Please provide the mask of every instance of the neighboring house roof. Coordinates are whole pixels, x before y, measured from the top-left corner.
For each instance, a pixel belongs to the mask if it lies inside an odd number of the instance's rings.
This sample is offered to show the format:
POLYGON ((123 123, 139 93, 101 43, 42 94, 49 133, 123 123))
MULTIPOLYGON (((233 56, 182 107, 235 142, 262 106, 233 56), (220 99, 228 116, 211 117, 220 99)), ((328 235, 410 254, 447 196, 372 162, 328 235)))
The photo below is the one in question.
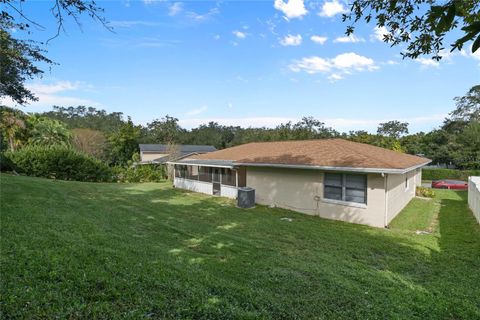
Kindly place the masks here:
MULTIPOLYGON (((192 153, 202 153, 215 151, 217 150, 214 146, 208 145, 177 145, 174 147, 178 147, 178 151, 185 154, 192 153)), ((168 152, 170 147, 169 145, 163 144, 139 144, 140 152, 168 152)))
POLYGON ((366 144, 354 142, 342 139, 320 139, 316 140, 270 142, 249 143, 209 153, 188 157, 178 163, 195 162, 192 160, 228 160, 237 165, 256 166, 291 167, 301 167, 331 170, 342 169, 349 171, 383 172, 402 173, 413 168, 422 166, 430 162, 430 159, 402 153, 366 144))

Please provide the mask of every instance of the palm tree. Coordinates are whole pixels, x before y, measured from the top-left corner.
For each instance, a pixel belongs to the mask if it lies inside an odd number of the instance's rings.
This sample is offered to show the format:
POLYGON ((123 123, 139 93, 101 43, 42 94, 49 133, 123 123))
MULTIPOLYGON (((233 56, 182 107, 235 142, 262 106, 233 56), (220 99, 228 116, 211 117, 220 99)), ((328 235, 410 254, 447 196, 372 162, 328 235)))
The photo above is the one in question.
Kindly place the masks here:
POLYGON ((30 135, 29 142, 36 145, 41 145, 45 146, 54 145, 62 145, 67 146, 71 145, 72 134, 68 129, 62 122, 43 117, 31 116, 28 120, 32 128, 30 135))
POLYGON ((3 109, 0 113, 0 126, 1 134, 4 135, 8 142, 9 150, 14 151, 21 144, 21 140, 19 139, 19 135, 22 130, 25 129, 25 122, 21 119, 12 111, 7 109, 3 109))

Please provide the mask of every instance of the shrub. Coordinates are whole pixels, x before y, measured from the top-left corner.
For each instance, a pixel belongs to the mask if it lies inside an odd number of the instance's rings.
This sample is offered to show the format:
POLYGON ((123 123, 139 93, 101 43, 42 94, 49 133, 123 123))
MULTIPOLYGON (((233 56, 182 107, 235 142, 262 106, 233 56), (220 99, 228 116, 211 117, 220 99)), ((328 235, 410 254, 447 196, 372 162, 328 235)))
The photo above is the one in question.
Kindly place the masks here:
POLYGON ((69 147, 56 145, 57 146, 28 146, 13 152, 6 152, 5 155, 13 164, 14 169, 18 172, 26 175, 33 176, 59 179, 64 180, 89 181, 94 182, 112 181, 114 177, 112 170, 105 164, 99 160, 81 153, 69 147))
POLYGON ((122 167, 116 167, 115 172, 116 178, 118 182, 158 182, 162 181, 166 179, 166 172, 165 165, 157 164, 146 164, 144 165, 139 165, 135 167, 124 168, 122 167))
POLYGON ((463 170, 447 169, 433 168, 429 169, 425 168, 422 171, 422 179, 427 180, 453 179, 467 181, 469 176, 480 176, 480 170, 463 170))
POLYGON ((435 195, 435 193, 433 189, 432 188, 422 187, 420 186, 416 188, 416 196, 426 197, 429 198, 433 198, 435 195))

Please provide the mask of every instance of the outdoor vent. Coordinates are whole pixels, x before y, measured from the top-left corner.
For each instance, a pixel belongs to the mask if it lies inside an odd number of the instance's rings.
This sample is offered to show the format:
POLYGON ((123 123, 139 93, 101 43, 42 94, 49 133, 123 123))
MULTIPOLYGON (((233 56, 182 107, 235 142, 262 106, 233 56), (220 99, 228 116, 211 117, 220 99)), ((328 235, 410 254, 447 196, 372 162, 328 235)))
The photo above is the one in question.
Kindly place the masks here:
POLYGON ((237 206, 240 208, 254 208, 255 206, 255 189, 248 187, 242 187, 238 189, 237 206))

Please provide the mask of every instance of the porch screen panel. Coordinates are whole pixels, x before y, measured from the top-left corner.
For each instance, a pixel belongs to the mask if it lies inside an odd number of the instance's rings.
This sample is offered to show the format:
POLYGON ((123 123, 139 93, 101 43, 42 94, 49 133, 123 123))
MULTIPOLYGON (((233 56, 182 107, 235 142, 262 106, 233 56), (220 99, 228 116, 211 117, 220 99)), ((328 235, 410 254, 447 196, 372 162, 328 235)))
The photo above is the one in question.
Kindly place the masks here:
POLYGON ((186 178, 186 170, 187 170, 185 165, 175 165, 175 177, 180 178, 186 178))
POLYGON ((234 186, 236 186, 236 172, 233 170, 226 168, 222 168, 222 178, 221 183, 225 185, 234 186))
POLYGON ((212 171, 210 167, 199 167, 199 180, 201 181, 208 182, 212 182, 212 171))
POLYGON ((199 171, 198 166, 187 166, 187 179, 194 180, 198 180, 199 176, 199 171))

